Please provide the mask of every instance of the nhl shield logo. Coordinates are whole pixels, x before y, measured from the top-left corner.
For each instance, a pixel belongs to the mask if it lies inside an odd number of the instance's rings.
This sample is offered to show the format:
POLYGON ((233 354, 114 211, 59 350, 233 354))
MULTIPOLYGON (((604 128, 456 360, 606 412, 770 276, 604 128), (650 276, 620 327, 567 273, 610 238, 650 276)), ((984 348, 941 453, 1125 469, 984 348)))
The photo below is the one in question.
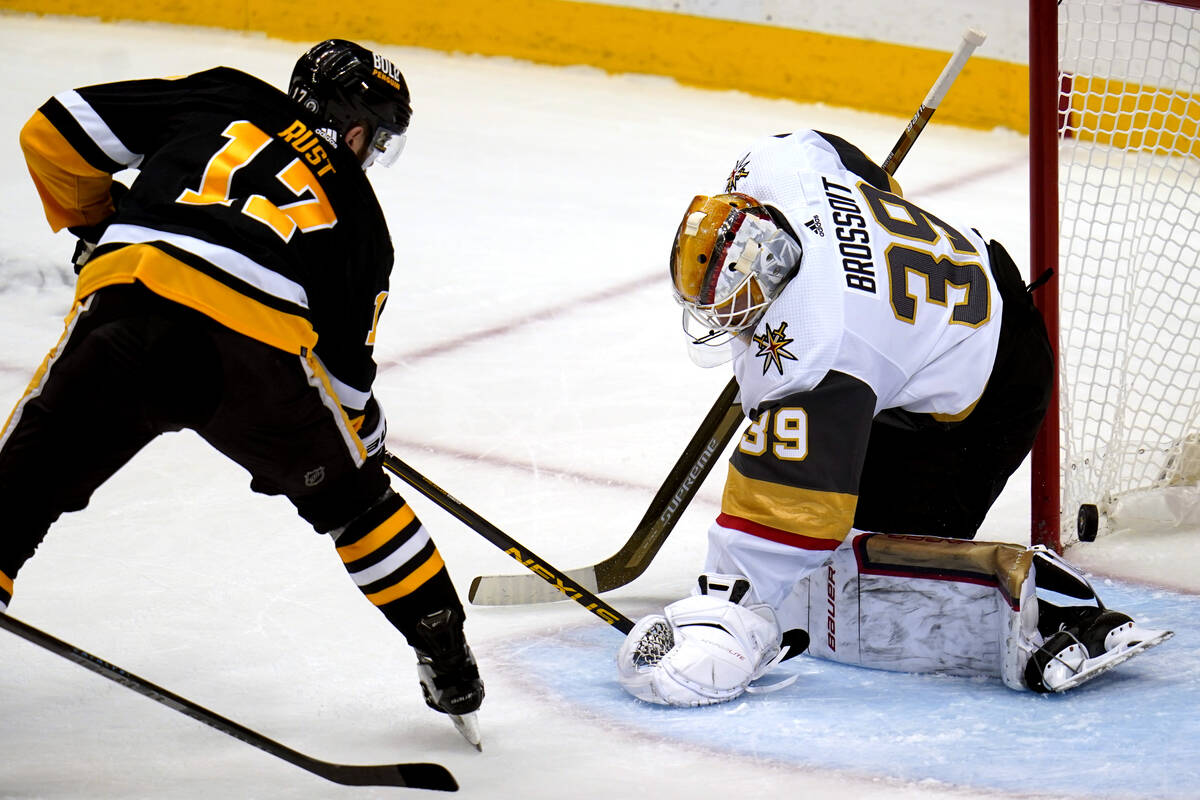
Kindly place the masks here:
POLYGON ((325 476, 325 470, 323 466, 319 466, 305 473, 304 478, 305 486, 310 487, 315 486, 324 480, 325 476))

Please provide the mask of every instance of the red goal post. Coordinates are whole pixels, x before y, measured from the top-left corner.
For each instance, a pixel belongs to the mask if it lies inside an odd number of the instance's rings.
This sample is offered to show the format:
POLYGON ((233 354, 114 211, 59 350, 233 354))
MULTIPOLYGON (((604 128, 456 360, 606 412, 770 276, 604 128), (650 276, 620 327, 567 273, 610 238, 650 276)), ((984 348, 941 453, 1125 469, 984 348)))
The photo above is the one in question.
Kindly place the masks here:
POLYGON ((1029 0, 1031 278, 1052 267, 1057 275, 1034 293, 1058 353, 1059 375, 1047 420, 1032 452, 1031 541, 1057 549, 1110 529, 1148 524, 1200 525, 1200 113, 1200 0, 1029 0))

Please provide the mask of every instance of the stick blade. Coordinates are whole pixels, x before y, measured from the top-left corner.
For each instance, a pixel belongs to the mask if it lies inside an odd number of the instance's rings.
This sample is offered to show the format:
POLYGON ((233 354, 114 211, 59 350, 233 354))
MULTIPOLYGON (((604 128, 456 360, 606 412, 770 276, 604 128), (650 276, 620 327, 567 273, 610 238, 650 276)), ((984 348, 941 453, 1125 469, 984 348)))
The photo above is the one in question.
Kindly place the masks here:
POLYGON ((318 773, 323 777, 338 784, 354 786, 389 786, 453 792, 458 790, 459 786, 451 773, 443 765, 427 762, 412 762, 385 765, 369 766, 330 764, 318 773))
POLYGON ((413 788, 452 792, 458 790, 459 785, 448 769, 438 763, 420 762, 395 765, 405 782, 401 785, 413 788))
MULTIPOLYGON (((479 605, 517 605, 547 603, 569 599, 557 586, 532 573, 527 574, 478 576, 473 579, 468 594, 469 603, 479 605)), ((566 571, 563 575, 594 594, 599 591, 595 566, 566 571)))

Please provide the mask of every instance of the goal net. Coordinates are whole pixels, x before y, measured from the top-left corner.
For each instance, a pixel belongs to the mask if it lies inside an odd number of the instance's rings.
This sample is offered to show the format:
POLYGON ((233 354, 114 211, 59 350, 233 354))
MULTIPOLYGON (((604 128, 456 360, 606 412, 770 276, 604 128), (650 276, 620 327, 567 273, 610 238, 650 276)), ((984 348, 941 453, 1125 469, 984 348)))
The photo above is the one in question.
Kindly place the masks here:
MULTIPOLYGON (((1033 209, 1033 223, 1047 225, 1041 236, 1033 232, 1033 274, 1049 266, 1056 270, 1057 314, 1045 313, 1052 329, 1056 318, 1059 363, 1057 443, 1049 424, 1034 458, 1034 540, 1057 547, 1113 529, 1171 525, 1200 526, 1200 124, 1200 0, 1032 0, 1031 33, 1031 146, 1047 157, 1031 151, 1032 194, 1051 201, 1033 209), (1062 484, 1053 492, 1053 470, 1062 484), (1039 481, 1045 505, 1039 509, 1039 481), (1044 51, 1054 46, 1054 60, 1044 51)), ((1054 298, 1041 296, 1042 308, 1054 298)))

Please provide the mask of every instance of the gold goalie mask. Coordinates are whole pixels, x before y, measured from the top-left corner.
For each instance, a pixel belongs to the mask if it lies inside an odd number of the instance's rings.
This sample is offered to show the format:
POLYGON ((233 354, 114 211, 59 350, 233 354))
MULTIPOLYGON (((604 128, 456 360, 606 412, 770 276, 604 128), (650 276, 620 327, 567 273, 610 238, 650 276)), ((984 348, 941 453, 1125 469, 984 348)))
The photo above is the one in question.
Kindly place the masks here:
POLYGON ((802 256, 801 245, 775 221, 768 209, 752 197, 737 192, 710 197, 699 195, 692 200, 676 233, 671 256, 670 269, 675 298, 683 307, 683 327, 692 345, 718 348, 724 352, 707 357, 692 347, 692 358, 703 366, 714 366, 727 360, 732 355, 724 345, 740 333, 753 328, 764 311, 799 268, 802 256))

